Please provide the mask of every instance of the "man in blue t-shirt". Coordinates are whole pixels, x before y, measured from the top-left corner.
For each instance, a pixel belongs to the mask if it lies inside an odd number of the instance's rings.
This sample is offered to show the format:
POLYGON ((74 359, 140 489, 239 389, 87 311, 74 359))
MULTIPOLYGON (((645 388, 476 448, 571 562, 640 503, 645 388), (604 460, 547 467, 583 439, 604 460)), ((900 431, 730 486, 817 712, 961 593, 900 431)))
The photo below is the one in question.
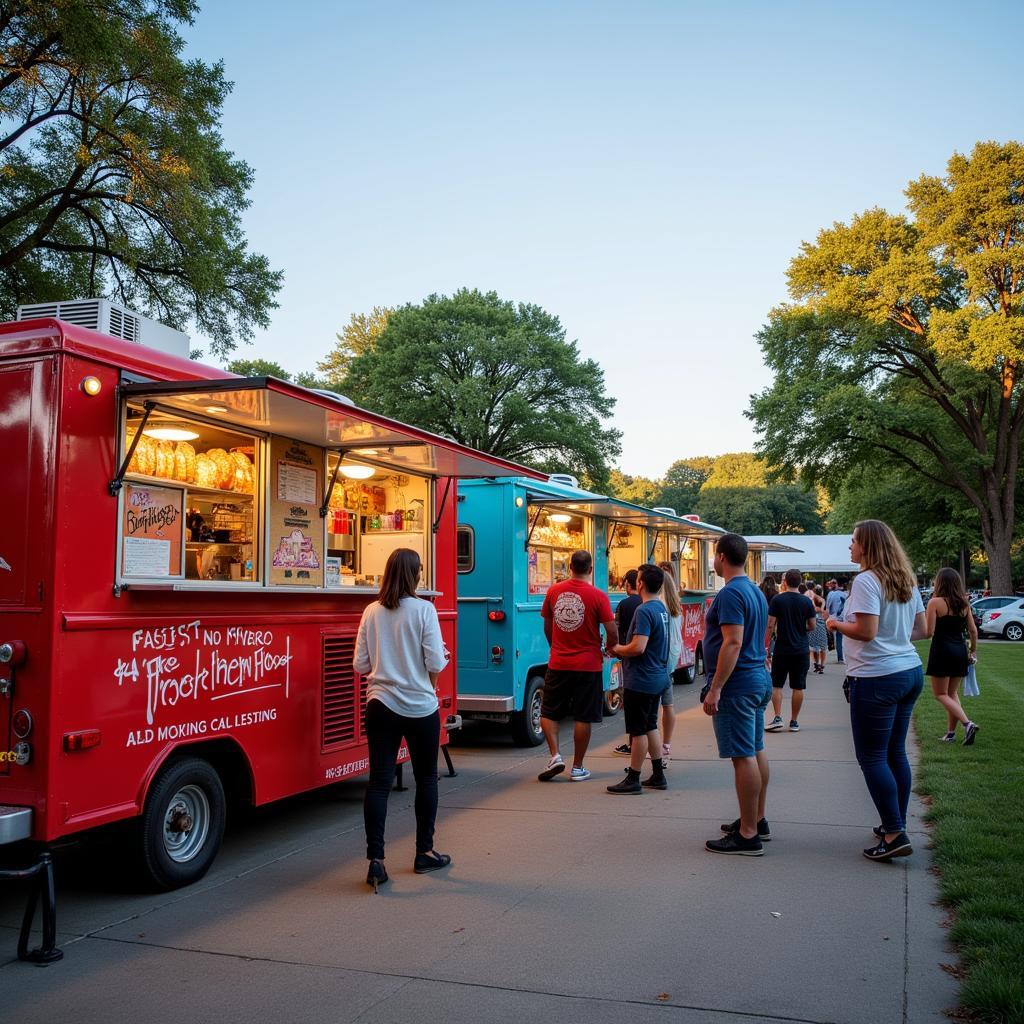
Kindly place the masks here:
POLYGON ((709 681, 703 694, 703 710, 712 717, 720 757, 732 759, 740 816, 735 822, 722 825, 723 838, 706 841, 706 850, 717 853, 753 856, 763 855, 763 841, 770 839, 770 830, 764 815, 769 765, 764 749, 764 712, 772 692, 766 667, 765 640, 769 607, 763 594, 744 573, 749 548, 743 536, 728 533, 717 540, 714 569, 727 583, 717 594, 705 618, 704 656, 709 681))
POLYGON ((606 787, 609 792, 615 794, 640 794, 644 788, 667 790, 658 720, 662 694, 666 685, 669 653, 668 610, 658 597, 664 583, 664 572, 655 565, 642 565, 637 573, 637 590, 642 602, 634 611, 626 641, 613 647, 611 653, 622 659, 624 688, 623 703, 626 732, 630 739, 630 765, 622 782, 606 787), (653 774, 641 783, 639 774, 649 748, 653 774))

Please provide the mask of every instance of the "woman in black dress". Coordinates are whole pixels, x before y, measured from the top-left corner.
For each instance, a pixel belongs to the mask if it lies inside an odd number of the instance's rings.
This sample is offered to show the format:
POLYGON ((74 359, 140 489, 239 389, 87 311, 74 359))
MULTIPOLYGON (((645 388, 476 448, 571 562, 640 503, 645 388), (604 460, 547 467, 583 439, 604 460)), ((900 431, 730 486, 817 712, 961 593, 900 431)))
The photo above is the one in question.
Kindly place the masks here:
POLYGON ((945 742, 955 742, 957 722, 964 726, 964 745, 972 745, 979 726, 972 722, 962 708, 958 693, 959 686, 968 669, 968 664, 976 660, 978 633, 961 578, 953 568, 943 568, 937 573, 933 594, 926 608, 927 630, 932 639, 926 670, 936 699, 947 711, 947 733, 941 738, 945 742))

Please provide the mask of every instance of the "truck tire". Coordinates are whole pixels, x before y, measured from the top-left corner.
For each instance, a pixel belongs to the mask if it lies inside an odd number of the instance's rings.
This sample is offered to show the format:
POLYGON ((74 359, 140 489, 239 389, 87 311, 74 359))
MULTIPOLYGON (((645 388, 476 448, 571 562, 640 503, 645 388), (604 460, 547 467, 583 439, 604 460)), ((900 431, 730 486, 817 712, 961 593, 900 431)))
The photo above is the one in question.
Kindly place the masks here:
POLYGON ((1004 630, 1003 635, 1005 639, 1016 642, 1024 639, 1024 627, 1018 623, 1009 623, 1004 630))
POLYGON ((140 864, 145 880, 160 890, 170 890, 194 883, 206 873, 220 848, 226 817, 226 803, 223 785, 219 775, 207 761, 193 757, 169 761, 161 770, 149 789, 141 821, 140 864))
POLYGON ((603 713, 603 717, 613 717, 618 714, 622 707, 622 691, 620 687, 613 690, 608 690, 604 692, 603 713))
POLYGON ((695 677, 696 665, 692 666, 681 666, 673 671, 672 680, 674 685, 690 685, 694 683, 695 677))
POLYGON ((532 747, 541 744, 544 738, 540 723, 540 715, 544 680, 542 676, 536 675, 528 678, 524 693, 523 710, 512 714, 510 720, 510 728, 513 740, 517 746, 532 747))

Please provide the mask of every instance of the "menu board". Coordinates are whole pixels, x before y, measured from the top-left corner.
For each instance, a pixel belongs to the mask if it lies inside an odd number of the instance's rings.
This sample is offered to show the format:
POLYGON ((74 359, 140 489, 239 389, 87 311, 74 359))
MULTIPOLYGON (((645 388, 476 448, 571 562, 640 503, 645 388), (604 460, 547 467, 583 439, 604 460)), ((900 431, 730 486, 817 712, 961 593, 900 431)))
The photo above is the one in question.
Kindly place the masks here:
POLYGON ((322 587, 324 583, 324 521, 318 513, 323 494, 323 472, 325 453, 321 447, 274 436, 270 444, 270 462, 271 486, 267 520, 269 543, 269 583, 276 584, 322 587))
POLYGON ((147 578, 180 578, 182 574, 182 554, 184 530, 184 490, 180 488, 125 483, 123 494, 121 572, 122 577, 147 578))

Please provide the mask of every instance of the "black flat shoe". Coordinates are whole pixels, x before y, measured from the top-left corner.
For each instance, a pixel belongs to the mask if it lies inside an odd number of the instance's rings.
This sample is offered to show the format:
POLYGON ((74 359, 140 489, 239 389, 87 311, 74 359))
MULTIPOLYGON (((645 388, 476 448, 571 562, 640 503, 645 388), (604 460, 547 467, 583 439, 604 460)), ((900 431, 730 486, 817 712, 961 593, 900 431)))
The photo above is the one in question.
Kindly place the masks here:
POLYGON ((452 859, 450 855, 431 852, 432 853, 417 854, 414 863, 414 873, 426 873, 446 867, 452 863, 452 859))
POLYGON ((366 880, 367 884, 373 887, 374 893, 378 893, 378 886, 388 882, 389 878, 385 868, 383 862, 379 860, 371 860, 369 866, 366 880))
POLYGON ((877 861, 887 861, 899 857, 909 856, 913 852, 911 842, 905 832, 901 832, 888 843, 883 837, 876 846, 863 850, 863 854, 867 859, 877 861))

